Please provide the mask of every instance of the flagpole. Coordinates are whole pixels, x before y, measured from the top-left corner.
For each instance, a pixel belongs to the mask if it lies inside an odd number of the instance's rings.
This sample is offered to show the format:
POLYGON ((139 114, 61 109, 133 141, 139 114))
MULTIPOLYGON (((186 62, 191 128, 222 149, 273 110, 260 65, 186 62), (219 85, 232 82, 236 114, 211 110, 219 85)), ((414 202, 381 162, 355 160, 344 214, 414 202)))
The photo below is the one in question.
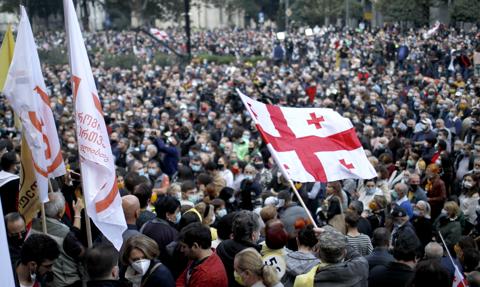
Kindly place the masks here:
MULTIPOLYGON (((86 226, 87 244, 87 245, 89 248, 92 247, 92 240, 91 223, 90 218, 86 209, 87 208, 84 208, 85 220, 86 226)), ((76 199, 79 200, 83 200, 83 198, 81 199, 76 199)))
POLYGON ((454 267, 457 268, 457 267, 451 255, 447 245, 446 244, 442 235, 440 231, 438 231, 439 236, 444 246, 451 261, 454 267))
POLYGON ((46 218, 45 209, 45 205, 42 201, 41 205, 41 209, 42 225, 42 229, 43 233, 47 234, 47 229, 46 218))
POLYGON ((308 217, 312 224, 315 228, 319 228, 318 227, 310 211, 307 207, 299 193, 294 183, 290 178, 288 174, 278 159, 276 152, 271 145, 272 144, 267 144, 267 147, 271 154, 278 167, 280 168, 282 174, 288 181, 290 185, 290 186, 293 190, 301 205, 304 209, 308 217))
MULTIPOLYGON (((86 229, 87 241, 87 245, 89 248, 93 246, 92 241, 91 225, 91 221, 87 211, 87 206, 85 200, 84 202, 84 206, 85 206, 84 210, 85 220, 86 229)), ((70 30, 68 26, 68 14, 67 9, 64 8, 65 30, 66 39, 68 51, 69 51, 70 51, 70 47, 71 43, 70 42, 69 32, 70 30)), ((72 67, 72 56, 70 52, 69 52, 69 56, 68 58, 69 62, 69 66, 72 67)), ((80 183, 81 181, 82 195, 83 193, 83 180, 81 177, 80 183)), ((74 102, 73 104, 74 114, 75 112, 76 106, 74 102)), ((77 149, 79 156, 80 159, 80 151, 78 150, 77 149)), ((64 0, 63 4, 67 3, 64 0)), ((84 200, 84 197, 81 199, 84 200)), ((78 197, 77 200, 79 200, 78 197)))

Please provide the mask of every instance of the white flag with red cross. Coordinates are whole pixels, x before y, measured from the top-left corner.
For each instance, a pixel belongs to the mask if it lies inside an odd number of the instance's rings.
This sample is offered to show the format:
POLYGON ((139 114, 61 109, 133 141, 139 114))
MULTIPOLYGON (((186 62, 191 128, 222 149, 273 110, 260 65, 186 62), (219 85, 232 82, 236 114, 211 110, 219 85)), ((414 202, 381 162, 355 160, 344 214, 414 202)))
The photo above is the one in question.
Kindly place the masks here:
POLYGON ((10 103, 15 113, 21 120, 27 142, 32 154, 33 164, 39 192, 39 197, 42 202, 48 202, 48 178, 61 176, 66 172, 54 119, 45 85, 37 50, 27 13, 22 5, 21 7, 21 19, 18 27, 17 42, 15 46, 13 58, 9 70, 3 91, 10 103))
POLYGON ((237 90, 243 102, 253 119, 258 130, 267 144, 283 173, 293 181, 302 182, 328 182, 351 178, 369 179, 377 176, 376 171, 368 160, 362 146, 350 121, 331 109, 323 108, 290 108, 264 104, 248 97, 237 90))
POLYGON ((122 233, 127 229, 116 180, 114 162, 101 104, 98 95, 86 50, 72 0, 63 0, 64 8, 72 78, 73 93, 75 108, 76 129, 79 152, 83 191, 85 198, 87 212, 99 229, 113 244, 119 250, 123 242, 122 233))
POLYGON ((150 28, 150 33, 156 38, 161 41, 167 41, 169 40, 169 36, 165 31, 157 29, 158 28, 150 28))
POLYGON ((452 286, 455 287, 465 287, 469 286, 467 281, 464 277, 463 275, 455 264, 452 265, 455 267, 455 271, 454 278, 452 286))

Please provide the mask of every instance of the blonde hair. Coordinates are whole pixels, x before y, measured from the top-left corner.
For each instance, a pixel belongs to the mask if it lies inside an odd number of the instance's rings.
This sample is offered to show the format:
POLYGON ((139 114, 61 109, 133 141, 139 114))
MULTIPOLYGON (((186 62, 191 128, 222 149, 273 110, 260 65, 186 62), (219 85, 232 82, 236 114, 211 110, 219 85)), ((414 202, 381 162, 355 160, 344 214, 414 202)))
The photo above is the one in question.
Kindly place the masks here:
POLYGON ((141 234, 130 237, 125 243, 121 259, 122 264, 126 266, 130 264, 129 260, 131 251, 135 249, 142 251, 147 259, 153 259, 158 257, 160 253, 157 243, 148 236, 141 234))
POLYGON ((444 205, 444 209, 447 211, 448 215, 448 217, 453 218, 456 216, 458 216, 460 209, 457 203, 453 201, 447 201, 444 205))
POLYGON ((267 287, 271 287, 278 283, 279 281, 277 274, 274 268, 271 266, 264 265, 262 258, 258 251, 253 248, 247 248, 239 252, 235 257, 237 264, 238 268, 243 271, 248 271, 260 277, 262 281, 267 287))

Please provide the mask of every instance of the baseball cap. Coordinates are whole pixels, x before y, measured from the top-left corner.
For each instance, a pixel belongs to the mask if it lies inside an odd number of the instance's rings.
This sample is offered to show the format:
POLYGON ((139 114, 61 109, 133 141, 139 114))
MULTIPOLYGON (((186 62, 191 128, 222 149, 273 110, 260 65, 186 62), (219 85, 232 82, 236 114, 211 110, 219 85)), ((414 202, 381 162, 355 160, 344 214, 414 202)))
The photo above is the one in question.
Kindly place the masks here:
POLYGON ((404 217, 407 216, 405 209, 399 206, 394 206, 394 207, 391 212, 391 216, 394 218, 404 217))

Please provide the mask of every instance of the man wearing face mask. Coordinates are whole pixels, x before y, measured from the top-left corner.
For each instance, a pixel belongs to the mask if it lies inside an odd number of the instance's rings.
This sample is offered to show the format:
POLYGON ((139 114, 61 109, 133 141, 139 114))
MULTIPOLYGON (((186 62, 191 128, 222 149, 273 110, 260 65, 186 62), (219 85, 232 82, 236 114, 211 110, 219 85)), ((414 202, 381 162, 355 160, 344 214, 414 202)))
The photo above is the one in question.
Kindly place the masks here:
POLYGON ((406 211, 401 206, 395 205, 392 210, 391 215, 393 222, 394 226, 392 232, 392 238, 391 242, 392 246, 395 246, 397 240, 404 238, 415 238, 418 243, 418 246, 420 246, 420 241, 417 236, 415 230, 413 226, 410 222, 406 211))
POLYGON ((46 287, 48 282, 53 281, 53 265, 60 253, 60 252, 57 242, 48 235, 40 234, 31 234, 25 241, 21 250, 20 261, 16 268, 17 279, 20 287, 32 286, 33 287, 46 287))
POLYGON ((118 263, 119 255, 117 250, 112 245, 106 244, 93 245, 94 246, 86 251, 85 260, 86 269, 89 279, 87 283, 87 287, 117 287, 123 286, 119 280, 118 282, 119 270, 118 263))
POLYGON ((23 217, 17 212, 13 212, 5 215, 5 225, 7 229, 8 242, 10 257, 13 266, 20 259, 21 249, 25 240, 26 234, 27 234, 25 221, 23 217))
POLYGON ((4 154, 3 155, 0 162, 1 171, 0 172, 0 195, 4 214, 17 211, 16 208, 17 204, 16 204, 19 187, 20 179, 18 175, 20 166, 20 159, 15 151, 11 151, 4 154))

